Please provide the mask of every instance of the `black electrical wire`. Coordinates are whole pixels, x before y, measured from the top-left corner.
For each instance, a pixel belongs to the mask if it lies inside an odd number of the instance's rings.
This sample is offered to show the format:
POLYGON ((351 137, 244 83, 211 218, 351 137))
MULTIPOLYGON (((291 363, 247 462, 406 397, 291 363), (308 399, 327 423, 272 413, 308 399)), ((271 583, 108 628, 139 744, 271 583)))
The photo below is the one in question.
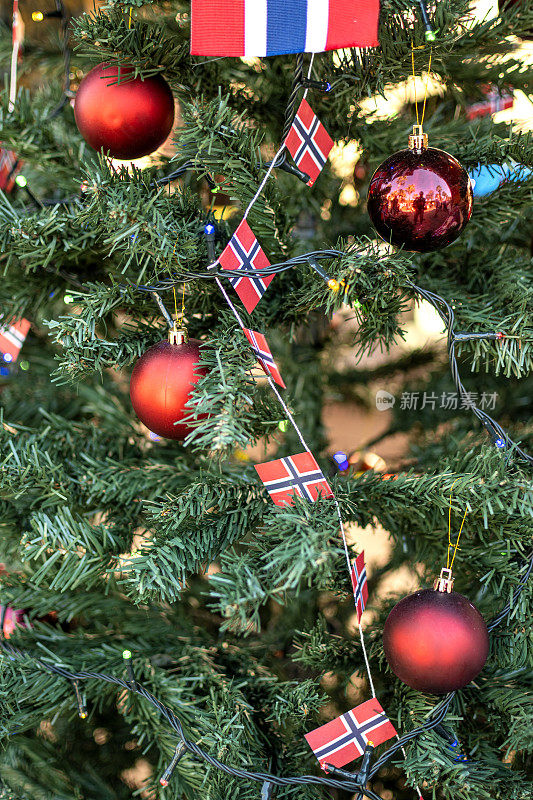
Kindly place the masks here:
MULTIPOLYGON (((355 791, 373 800, 383 800, 380 796, 359 784, 355 772, 353 782, 348 779, 342 780, 320 776, 296 776, 284 777, 248 769, 239 769, 228 765, 206 752, 198 745, 185 737, 183 727, 177 715, 160 701, 136 679, 133 684, 115 676, 92 671, 81 671, 74 673, 62 666, 49 663, 41 658, 29 656, 43 669, 71 681, 99 680, 114 684, 128 691, 143 697, 159 711, 179 737, 187 751, 214 767, 234 777, 250 780, 262 783, 269 782, 276 786, 319 785, 351 791, 355 791)), ((369 773, 370 779, 407 743, 442 723, 456 694, 455 691, 448 694, 432 711, 427 722, 402 736, 377 759, 369 773)), ((513 607, 514 603, 524 588, 533 569, 533 553, 531 553, 526 571, 520 582, 514 590, 511 599, 488 625, 488 630, 492 631, 502 622, 513 607)), ((10 659, 25 658, 28 654, 16 648, 4 640, 0 640, 0 647, 10 659)), ((4 607, 0 621, 2 631, 5 614, 4 607)))

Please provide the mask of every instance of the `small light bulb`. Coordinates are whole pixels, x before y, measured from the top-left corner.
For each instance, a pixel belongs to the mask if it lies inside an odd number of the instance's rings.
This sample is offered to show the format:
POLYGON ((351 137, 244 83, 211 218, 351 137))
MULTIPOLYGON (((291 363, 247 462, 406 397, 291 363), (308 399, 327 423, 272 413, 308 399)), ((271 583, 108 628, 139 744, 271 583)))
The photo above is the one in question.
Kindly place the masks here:
POLYGON ((497 438, 495 441, 495 445, 500 449, 504 448, 505 446, 505 440, 502 438, 497 438))
POLYGON ((126 660, 131 659, 132 655, 131 651, 126 649, 126 650, 123 651, 122 655, 124 660, 126 660))
POLYGON ((64 302, 68 304, 73 302, 73 298, 71 295, 67 294, 65 294, 64 297, 64 302))
POLYGON ((4 353, 3 356, 3 360, 8 363, 12 362, 13 360, 13 359, 12 355, 8 353, 4 353))
POLYGON ((22 175, 18 175, 15 179, 15 183, 20 187, 22 188, 26 187, 27 183, 27 179, 22 175))
POLYGON ((43 12, 39 11, 33 11, 31 17, 32 15, 32 20, 35 22, 42 22, 44 18, 44 16, 43 12))
POLYGON ((211 224, 207 224, 206 226, 205 224, 204 230, 205 234, 209 235, 215 232, 215 226, 211 224))
POLYGON ((283 432, 287 431, 289 424, 287 420, 282 420, 278 425, 278 429, 283 432))
POLYGON ((26 360, 22 360, 24 361, 20 362, 20 368, 21 370, 26 371, 29 369, 29 362, 26 360))
POLYGON ((346 454, 342 451, 338 451, 332 456, 337 465, 340 471, 345 471, 350 467, 349 462, 346 454))
POLYGON ((335 292, 339 290, 340 286, 339 282, 335 279, 331 278, 332 279, 329 279, 327 284, 329 289, 335 292))

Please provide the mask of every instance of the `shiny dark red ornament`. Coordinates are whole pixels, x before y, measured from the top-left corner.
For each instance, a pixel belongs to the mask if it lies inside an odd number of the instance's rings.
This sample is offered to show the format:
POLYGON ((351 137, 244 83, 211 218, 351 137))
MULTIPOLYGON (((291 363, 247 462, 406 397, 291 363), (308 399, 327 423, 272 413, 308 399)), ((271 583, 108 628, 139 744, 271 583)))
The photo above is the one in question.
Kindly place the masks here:
POLYGON ((464 596, 448 589, 444 591, 436 590, 421 590, 403 599, 393 608, 385 623, 383 637, 385 654, 392 671, 407 685, 420 691, 441 694, 464 687, 477 676, 486 662, 489 646, 488 632, 484 619, 472 603, 464 596))
POLYGON ((122 159, 135 159, 153 152, 165 141, 171 131, 174 119, 174 98, 167 83, 159 74, 143 80, 139 77, 121 82, 133 73, 133 67, 120 66, 120 83, 116 83, 119 76, 119 68, 100 64, 91 70, 82 80, 76 95, 74 109, 76 122, 81 134, 90 146, 96 150, 102 149, 112 157, 122 159))
POLYGON ((456 159, 442 150, 427 147, 427 136, 420 131, 410 136, 410 148, 393 154, 380 165, 371 179, 368 195, 367 206, 370 218, 379 235, 386 241, 411 251, 427 252, 443 248, 458 238, 471 217, 473 206, 473 192, 468 173, 456 159))
POLYGON ((163 341, 149 348, 138 360, 133 370, 130 381, 130 396, 133 407, 137 416, 152 432, 169 439, 183 440, 191 430, 186 424, 181 423, 182 419, 191 413, 191 409, 185 407, 194 386, 206 370, 198 366, 200 358, 200 342, 192 339, 186 342, 176 339, 177 343, 163 341))

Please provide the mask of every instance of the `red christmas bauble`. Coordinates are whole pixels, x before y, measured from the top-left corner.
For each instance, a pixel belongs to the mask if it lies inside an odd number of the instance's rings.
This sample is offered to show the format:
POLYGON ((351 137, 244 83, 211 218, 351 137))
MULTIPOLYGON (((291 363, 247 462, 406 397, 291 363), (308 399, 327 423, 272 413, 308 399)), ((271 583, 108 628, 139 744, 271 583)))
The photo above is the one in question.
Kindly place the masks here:
POLYGON ((198 364, 200 357, 199 341, 192 340, 178 344, 172 344, 168 341, 163 341, 151 347, 139 358, 132 372, 130 383, 130 396, 133 407, 137 416, 152 432, 169 439, 183 440, 191 430, 187 425, 179 422, 186 416, 191 413, 191 409, 185 407, 194 386, 205 372, 198 364))
POLYGON ((115 83, 119 75, 119 67, 109 67, 105 64, 99 64, 82 79, 76 95, 74 107, 75 119, 80 132, 89 145, 96 150, 102 149, 112 157, 122 159, 135 159, 153 152, 165 141, 171 131, 174 119, 174 99, 167 82, 159 75, 143 79, 139 77, 121 82, 134 72, 132 67, 120 66, 120 83, 115 83))
POLYGON ((468 173, 457 160, 445 152, 435 148, 422 147, 417 149, 402 150, 392 155, 379 166, 371 179, 368 195, 367 206, 371 220, 379 235, 386 241, 411 251, 426 252, 443 248, 458 238, 470 219, 473 206, 473 192, 468 173))
POLYGON ((398 678, 411 687, 420 691, 441 694, 466 686, 482 669, 487 659, 489 645, 488 632, 484 619, 472 603, 464 596, 455 592, 450 593, 428 589, 416 592, 400 601, 392 610, 385 623, 383 634, 384 651, 389 665, 398 678))

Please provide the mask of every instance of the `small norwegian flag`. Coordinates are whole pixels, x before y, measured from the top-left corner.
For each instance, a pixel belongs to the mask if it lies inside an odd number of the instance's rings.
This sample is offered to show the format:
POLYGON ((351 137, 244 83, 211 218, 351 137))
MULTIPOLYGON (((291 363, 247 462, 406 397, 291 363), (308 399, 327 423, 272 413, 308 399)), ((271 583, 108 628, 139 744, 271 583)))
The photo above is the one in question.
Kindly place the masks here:
POLYGON ((3 327, 0 321, 0 351, 3 355, 4 362, 16 362, 21 348, 24 342, 30 327, 30 322, 23 318, 3 327))
MULTIPOLYGON (((219 257, 219 262, 223 269, 230 270, 243 270, 247 271, 269 267, 270 263, 246 220, 242 220, 227 246, 219 257)), ((274 275, 261 278, 240 277, 230 278, 230 282, 236 291, 248 312, 252 312, 262 297, 274 276, 274 275)))
POLYGON ((364 550, 355 560, 352 566, 351 577, 357 614, 358 623, 360 623, 362 615, 365 609, 368 598, 368 589, 366 568, 364 558, 364 550))
POLYGON ((370 742, 376 746, 395 736, 396 731, 384 711, 378 700, 374 698, 356 707, 339 717, 305 735, 306 740, 323 768, 327 763, 337 767, 342 767, 362 755, 366 746, 370 742))
POLYGON ((287 388, 282 378, 278 368, 274 360, 266 339, 264 335, 258 332, 247 329, 243 329, 245 335, 252 347, 254 353, 264 371, 272 377, 275 382, 283 388, 287 388))
POLYGON ((305 451, 301 453, 256 465, 255 468, 275 504, 279 506, 292 505, 295 495, 313 502, 317 500, 318 496, 327 497, 332 497, 333 493, 311 452, 305 451))
POLYGON ((286 145, 297 166, 309 176, 307 186, 313 186, 323 167, 333 146, 333 141, 320 121, 304 98, 299 107, 286 140, 286 145))
POLYGON ((466 107, 466 118, 470 120, 494 114, 500 111, 512 108, 514 104, 514 95, 487 87, 486 95, 486 99, 466 107))
POLYGON ((0 146, 0 189, 7 193, 11 192, 15 184, 15 179, 22 166, 22 162, 18 160, 14 152, 0 146))

